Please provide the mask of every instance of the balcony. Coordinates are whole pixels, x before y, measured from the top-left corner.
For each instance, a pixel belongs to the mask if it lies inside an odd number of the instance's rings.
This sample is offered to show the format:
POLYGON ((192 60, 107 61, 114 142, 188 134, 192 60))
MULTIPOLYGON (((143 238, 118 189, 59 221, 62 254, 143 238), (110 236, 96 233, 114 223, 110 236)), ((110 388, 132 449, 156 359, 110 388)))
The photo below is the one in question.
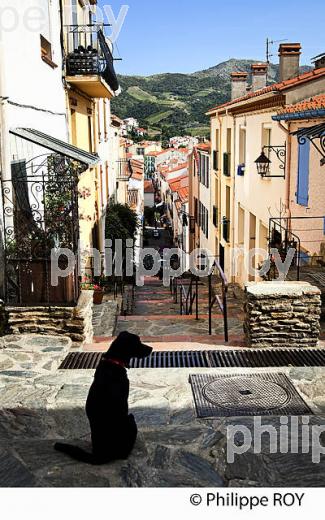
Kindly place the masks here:
POLYGON ((114 60, 105 36, 100 25, 94 24, 83 26, 67 26, 66 41, 66 81, 90 97, 95 98, 112 98, 119 87, 118 80, 114 68, 114 60))
POLYGON ((225 242, 229 243, 230 239, 230 221, 227 217, 223 217, 222 222, 222 235, 225 242))
POLYGON ((230 177, 231 173, 231 154, 228 152, 227 152, 223 154, 223 174, 226 176, 230 177))
POLYGON ((127 159, 121 159, 117 161, 118 163, 117 181, 129 181, 130 177, 131 177, 133 172, 131 162, 127 159))

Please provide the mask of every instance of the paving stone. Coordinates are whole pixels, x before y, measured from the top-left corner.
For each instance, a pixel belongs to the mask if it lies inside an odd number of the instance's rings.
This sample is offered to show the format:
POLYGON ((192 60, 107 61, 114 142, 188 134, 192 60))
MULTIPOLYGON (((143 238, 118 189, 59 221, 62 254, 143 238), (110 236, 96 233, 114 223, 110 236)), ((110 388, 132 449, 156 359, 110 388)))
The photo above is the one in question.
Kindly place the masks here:
POLYGON ((207 461, 201 457, 197 455, 190 452, 184 451, 180 451, 175 458, 175 464, 180 465, 186 477, 192 477, 193 481, 193 487, 199 486, 202 487, 210 487, 214 486, 219 487, 224 485, 224 481, 211 464, 207 461))
POLYGON ((169 404, 167 400, 162 398, 163 399, 148 399, 136 402, 136 403, 130 406, 130 412, 134 414, 136 421, 139 425, 139 426, 144 425, 147 427, 163 425, 169 422, 169 418, 170 412, 169 404))
POLYGON ((66 384, 61 388, 56 397, 56 402, 64 401, 75 404, 80 401, 82 403, 86 403, 87 396, 89 391, 88 387, 84 385, 71 384, 66 384))
POLYGON ((157 443, 171 446, 189 444, 197 444, 200 442, 200 438, 206 433, 207 429, 196 425, 186 426, 172 426, 162 427, 157 430, 144 431, 143 435, 145 439, 148 443, 157 443))
POLYGON ((33 474, 16 458, 12 452, 4 450, 0 448, 0 487, 32 487, 36 485, 36 480, 33 474))

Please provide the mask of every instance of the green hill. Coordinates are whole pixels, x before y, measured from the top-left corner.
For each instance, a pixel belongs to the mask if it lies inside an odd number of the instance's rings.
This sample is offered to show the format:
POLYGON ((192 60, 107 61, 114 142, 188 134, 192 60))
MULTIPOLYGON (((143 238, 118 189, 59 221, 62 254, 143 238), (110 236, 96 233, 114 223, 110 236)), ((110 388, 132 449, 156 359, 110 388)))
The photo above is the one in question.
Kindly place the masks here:
MULTIPOLYGON (((182 133, 187 133, 203 135, 209 132, 208 126, 209 122, 205 114, 208 109, 217 104, 225 102, 230 99, 230 73, 235 70, 250 72, 251 64, 257 62, 253 60, 241 60, 231 59, 208 69, 190 74, 166 73, 146 77, 136 76, 126 76, 118 75, 122 91, 121 95, 112 100, 112 109, 114 113, 123 119, 127 117, 136 117, 139 121, 140 125, 148 129, 151 135, 161 132, 166 137, 182 133)), ((273 83, 278 81, 278 66, 270 64, 268 82, 273 83)), ((308 70, 308 67, 302 67, 302 71, 308 70)))

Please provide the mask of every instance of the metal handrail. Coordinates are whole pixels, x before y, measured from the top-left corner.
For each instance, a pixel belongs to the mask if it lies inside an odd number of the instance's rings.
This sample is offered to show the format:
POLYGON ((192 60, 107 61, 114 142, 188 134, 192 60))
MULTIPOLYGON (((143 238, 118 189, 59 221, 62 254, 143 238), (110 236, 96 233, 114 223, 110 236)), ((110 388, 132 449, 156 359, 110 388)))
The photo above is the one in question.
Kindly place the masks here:
POLYGON ((225 342, 229 342, 228 323, 227 295, 229 286, 228 281, 222 268, 217 260, 215 260, 212 266, 211 271, 208 277, 209 283, 209 335, 212 335, 212 311, 215 303, 217 303, 223 315, 224 321, 224 332, 225 342), (212 275, 215 268, 217 269, 222 283, 222 292, 221 297, 218 295, 212 295, 212 275))
POLYGON ((186 286, 181 282, 179 282, 180 278, 172 277, 170 281, 170 290, 174 300, 174 301, 177 304, 179 300, 180 307, 180 315, 193 315, 193 306, 195 301, 195 308, 196 320, 199 320, 198 297, 199 293, 198 288, 198 279, 195 275, 191 275, 191 280, 187 291, 186 286), (194 288, 194 281, 195 283, 195 291, 194 288))
MULTIPOLYGON (((280 231, 284 231, 285 235, 284 241, 285 245, 285 251, 287 251, 289 243, 293 241, 288 239, 290 237, 296 241, 298 247, 295 247, 296 251, 295 256, 296 260, 297 274, 297 281, 301 280, 300 279, 300 268, 301 246, 301 241, 298 236, 288 229, 288 223, 290 219, 289 217, 281 217, 277 218, 269 218, 269 256, 271 259, 272 236, 271 238, 272 230, 277 230, 276 227, 278 227, 280 231), (282 220, 286 221, 286 226, 282 225, 282 220)), ((269 280, 271 277, 271 268, 269 271, 269 280)))
MULTIPOLYGON (((199 312, 198 305, 198 297, 199 293, 198 288, 198 277, 191 274, 191 279, 187 293, 185 287, 182 283, 181 286, 182 290, 182 294, 185 300, 185 311, 186 315, 193 315, 193 305, 195 301, 195 308, 196 320, 200 319, 198 313, 199 312), (195 291, 194 288, 194 281, 195 283, 195 291)), ((184 306, 182 297, 181 298, 181 304, 180 302, 181 307, 180 312, 182 316, 183 310, 184 306)))

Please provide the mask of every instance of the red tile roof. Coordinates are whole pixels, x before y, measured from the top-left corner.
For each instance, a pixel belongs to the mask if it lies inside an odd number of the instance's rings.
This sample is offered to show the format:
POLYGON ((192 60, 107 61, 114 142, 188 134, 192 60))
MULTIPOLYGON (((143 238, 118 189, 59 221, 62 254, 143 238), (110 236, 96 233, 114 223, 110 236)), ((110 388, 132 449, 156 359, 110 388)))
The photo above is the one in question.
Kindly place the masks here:
POLYGON ((155 191, 151 180, 146 180, 144 183, 144 192, 147 193, 154 193, 154 191, 155 191))
POLYGON ((195 146, 195 147, 197 150, 206 151, 210 152, 211 148, 211 143, 209 142, 204 142, 206 143, 201 143, 195 146))
POLYGON ((280 114, 295 113, 314 110, 325 109, 325 94, 321 94, 292 105, 289 105, 282 109, 278 113, 280 114))
POLYGON ((325 67, 313 70, 300 75, 294 78, 283 81, 279 83, 273 84, 266 87, 257 91, 251 92, 244 96, 230 101, 226 103, 216 106, 210 109, 207 113, 211 115, 213 112, 228 106, 234 105, 239 102, 245 101, 275 91, 281 92, 291 88, 302 83, 308 82, 325 76, 325 67))

